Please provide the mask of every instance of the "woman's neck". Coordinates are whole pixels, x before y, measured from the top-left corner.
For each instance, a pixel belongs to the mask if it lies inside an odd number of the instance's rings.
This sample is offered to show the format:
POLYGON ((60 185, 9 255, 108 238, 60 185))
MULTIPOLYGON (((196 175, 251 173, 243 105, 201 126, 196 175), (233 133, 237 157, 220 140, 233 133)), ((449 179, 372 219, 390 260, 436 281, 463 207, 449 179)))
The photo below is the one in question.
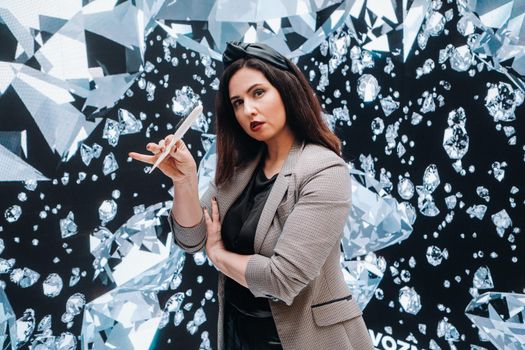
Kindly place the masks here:
POLYGON ((295 141, 293 134, 284 135, 278 140, 273 140, 266 143, 266 164, 274 164, 282 162, 287 158, 289 152, 295 141))

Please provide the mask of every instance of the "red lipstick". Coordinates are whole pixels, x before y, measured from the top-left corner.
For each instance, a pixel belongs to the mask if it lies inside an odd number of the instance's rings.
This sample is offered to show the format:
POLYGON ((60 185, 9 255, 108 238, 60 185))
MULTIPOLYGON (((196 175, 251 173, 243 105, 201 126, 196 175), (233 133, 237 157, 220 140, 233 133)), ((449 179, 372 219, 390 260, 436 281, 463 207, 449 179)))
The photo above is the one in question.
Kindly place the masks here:
POLYGON ((264 123, 265 122, 252 121, 250 124, 250 129, 253 131, 259 131, 264 123))

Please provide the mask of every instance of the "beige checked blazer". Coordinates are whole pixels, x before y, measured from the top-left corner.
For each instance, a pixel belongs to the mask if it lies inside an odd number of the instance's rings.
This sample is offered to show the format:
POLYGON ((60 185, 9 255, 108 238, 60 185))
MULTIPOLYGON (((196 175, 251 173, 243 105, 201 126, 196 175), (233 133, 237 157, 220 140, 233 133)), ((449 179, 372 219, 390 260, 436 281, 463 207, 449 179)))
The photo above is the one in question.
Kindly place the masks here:
MULTIPOLYGON (((322 146, 295 142, 275 181, 264 207, 256 231, 254 245, 255 255, 249 260, 245 276, 250 291, 257 297, 270 298, 270 305, 280 339, 285 350, 313 349, 318 350, 373 350, 369 334, 362 318, 362 313, 352 296, 345 282, 340 265, 340 241, 350 206, 350 177, 345 162, 332 151, 322 146)), ((202 205, 206 205, 211 214, 211 197, 217 196, 220 218, 224 217, 229 208, 247 185, 261 157, 260 152, 257 157, 246 166, 236 170, 236 174, 229 183, 217 189, 213 182, 201 199, 202 205)), ((176 242, 185 251, 192 253, 202 250, 205 246, 206 228, 204 220, 192 228, 184 228, 177 224, 170 215, 170 221, 176 242)), ((219 304, 218 335, 218 349, 223 350, 223 335, 224 275, 219 272, 218 300, 219 304)))

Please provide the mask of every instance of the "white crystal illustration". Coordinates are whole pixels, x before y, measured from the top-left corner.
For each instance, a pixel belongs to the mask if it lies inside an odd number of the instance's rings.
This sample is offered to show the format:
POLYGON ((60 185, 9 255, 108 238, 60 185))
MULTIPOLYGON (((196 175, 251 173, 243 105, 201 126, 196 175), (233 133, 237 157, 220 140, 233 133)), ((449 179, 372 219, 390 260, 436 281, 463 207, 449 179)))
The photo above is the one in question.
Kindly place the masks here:
POLYGON ((525 295, 517 293, 488 292, 479 296, 471 301, 466 308, 465 314, 487 339, 498 349, 518 350, 523 348, 523 344, 525 344, 525 295))
POLYGON ((345 261, 341 258, 342 269, 345 280, 351 292, 354 299, 358 304, 361 310, 364 310, 373 296, 383 277, 384 273, 376 264, 363 260, 345 261))
POLYGON ((79 142, 88 137, 102 119, 87 120, 86 115, 95 117, 101 110, 112 107, 134 82, 144 63, 147 33, 157 25, 153 20, 164 0, 126 1, 107 3, 103 1, 75 2, 59 0, 51 7, 44 1, 21 0, 15 3, 7 1, 1 5, 0 20, 18 40, 18 44, 8 48, 5 57, 12 57, 11 61, 0 62, 0 99, 8 87, 12 87, 40 129, 51 149, 68 161, 76 151, 79 142), (93 50, 101 41, 113 50, 93 50), (44 14, 46 21, 36 20, 44 14), (121 59, 114 57, 118 51, 121 59), (73 103, 81 99, 83 104, 73 103), (46 33, 45 40, 41 33, 46 33))
POLYGON ((0 288, 0 348, 5 349, 9 348, 13 350, 17 349, 17 338, 16 317, 5 292, 4 288, 0 288))
POLYGON ((157 330, 161 325, 163 314, 157 296, 158 291, 168 289, 174 275, 180 274, 185 260, 185 253, 175 245, 166 218, 171 208, 171 202, 157 203, 134 215, 113 234, 105 228, 95 231, 91 238, 91 251, 95 258, 94 264, 96 275, 116 286, 113 290, 87 303, 85 307, 81 338, 82 346, 86 348, 149 348, 157 330))
POLYGON ((366 173, 350 168, 350 173, 352 177, 351 185, 352 195, 352 206, 345 227, 342 242, 345 259, 350 260, 355 257, 384 248, 407 239, 413 231, 411 225, 407 206, 401 204, 384 190, 383 185, 366 173))
POLYGON ((166 1, 156 17, 161 27, 181 44, 188 48, 215 59, 219 59, 228 41, 260 42, 269 44, 290 58, 300 56, 311 51, 321 44, 329 35, 343 25, 351 8, 352 2, 336 0, 331 0, 320 2, 313 2, 305 0, 292 0, 284 2, 279 0, 264 1, 260 0, 253 0, 240 3, 233 0, 216 0, 208 1, 204 6, 191 6, 191 1, 187 0, 173 2, 166 1), (288 33, 295 33, 293 41, 288 33))

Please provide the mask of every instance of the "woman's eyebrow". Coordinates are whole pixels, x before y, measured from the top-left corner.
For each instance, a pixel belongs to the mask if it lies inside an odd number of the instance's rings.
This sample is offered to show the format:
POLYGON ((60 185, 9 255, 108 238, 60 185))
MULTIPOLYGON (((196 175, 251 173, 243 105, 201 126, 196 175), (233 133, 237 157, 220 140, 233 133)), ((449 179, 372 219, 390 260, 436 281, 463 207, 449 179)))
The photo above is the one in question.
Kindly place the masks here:
MULTIPOLYGON (((256 83, 252 85, 245 91, 248 93, 256 87, 260 85, 262 85, 262 83, 256 83)), ((231 97, 230 98, 231 102, 232 101, 237 98, 241 98, 240 97, 236 95, 231 97)))

